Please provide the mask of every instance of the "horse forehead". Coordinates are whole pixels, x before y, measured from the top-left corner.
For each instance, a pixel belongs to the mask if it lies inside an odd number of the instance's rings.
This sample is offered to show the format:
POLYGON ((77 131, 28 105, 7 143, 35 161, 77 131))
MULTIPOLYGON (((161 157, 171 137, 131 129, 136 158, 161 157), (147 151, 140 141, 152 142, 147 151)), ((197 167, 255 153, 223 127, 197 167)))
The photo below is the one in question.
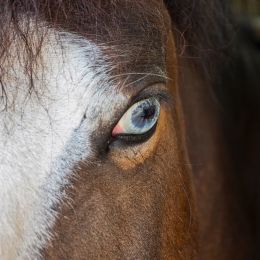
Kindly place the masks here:
POLYGON ((169 25, 169 21, 167 18, 166 11, 162 1, 154 0, 145 0, 141 1, 133 0, 98 0, 100 1, 89 0, 82 6, 82 1, 70 1, 69 6, 64 3, 63 8, 55 9, 55 4, 54 2, 51 15, 48 8, 48 15, 45 16, 47 21, 54 25, 58 25, 63 27, 67 30, 87 35, 93 39, 91 40, 106 42, 111 41, 123 41, 131 39, 132 40, 140 38, 143 40, 148 38, 154 40, 156 31, 161 34, 164 30, 164 27, 169 25))
MULTIPOLYGON (((63 42, 66 41, 71 45, 77 46, 77 51, 73 53, 79 53, 82 67, 84 67, 84 63, 90 65, 93 72, 97 75, 101 75, 99 70, 103 70, 102 76, 113 80, 114 85, 133 86, 132 82, 138 82, 142 79, 147 80, 153 75, 164 76, 166 73, 165 57, 166 39, 170 24, 164 5, 159 1, 155 0, 151 1, 93 1, 89 0, 85 7, 79 10, 79 1, 73 1, 68 9, 64 6, 65 11, 61 12, 53 7, 51 10, 55 10, 55 23, 50 16, 46 19, 55 31, 63 31, 65 36, 60 38, 63 42)), ((151 82, 147 82, 143 84, 148 84, 151 82)))
POLYGON ((52 8, 54 13, 49 16, 49 21, 54 28, 58 24, 66 31, 76 33, 101 47, 106 56, 106 60, 114 65, 112 72, 116 73, 131 72, 148 72, 151 64, 163 66, 164 60, 164 46, 166 35, 169 29, 169 20, 162 2, 157 0, 147 1, 130 1, 126 0, 122 1, 113 0, 109 1, 96 1, 90 0, 83 7, 79 5, 79 1, 73 1, 68 8, 64 7, 65 11, 59 11, 63 9, 52 8), (55 22, 51 19, 55 14, 55 22))

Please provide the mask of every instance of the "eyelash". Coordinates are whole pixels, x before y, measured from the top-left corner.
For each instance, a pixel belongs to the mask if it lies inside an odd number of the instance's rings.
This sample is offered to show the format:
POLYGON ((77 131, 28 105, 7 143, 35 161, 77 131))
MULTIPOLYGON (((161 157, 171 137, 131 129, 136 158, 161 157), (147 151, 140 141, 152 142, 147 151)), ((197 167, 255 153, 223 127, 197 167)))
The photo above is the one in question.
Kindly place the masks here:
POLYGON ((138 102, 146 99, 153 98, 157 99, 159 102, 160 103, 169 103, 171 99, 170 95, 166 92, 162 92, 154 91, 154 92, 147 94, 146 93, 142 95, 142 94, 135 98, 134 97, 131 103, 128 107, 125 112, 133 105, 138 102))

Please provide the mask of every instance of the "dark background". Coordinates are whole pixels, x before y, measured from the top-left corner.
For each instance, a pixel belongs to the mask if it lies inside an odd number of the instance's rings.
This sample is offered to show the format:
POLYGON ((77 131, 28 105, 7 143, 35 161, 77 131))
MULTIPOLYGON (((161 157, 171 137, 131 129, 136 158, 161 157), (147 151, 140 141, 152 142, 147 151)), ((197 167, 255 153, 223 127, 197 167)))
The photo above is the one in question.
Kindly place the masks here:
POLYGON ((231 5, 236 18, 237 18, 239 22, 244 21, 248 21, 251 25, 258 37, 259 40, 260 38, 260 0, 231 0, 231 5))

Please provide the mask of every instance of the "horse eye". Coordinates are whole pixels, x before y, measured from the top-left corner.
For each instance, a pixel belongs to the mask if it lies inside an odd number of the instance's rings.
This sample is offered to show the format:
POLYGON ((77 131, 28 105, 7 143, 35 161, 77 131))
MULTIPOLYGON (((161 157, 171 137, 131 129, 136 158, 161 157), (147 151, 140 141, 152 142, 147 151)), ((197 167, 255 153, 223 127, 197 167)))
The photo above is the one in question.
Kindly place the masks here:
POLYGON ((156 98, 152 97, 140 101, 131 106, 123 116, 114 128, 112 132, 112 137, 125 137, 130 136, 135 137, 142 136, 151 131, 155 126, 159 117, 160 111, 160 103, 156 98))

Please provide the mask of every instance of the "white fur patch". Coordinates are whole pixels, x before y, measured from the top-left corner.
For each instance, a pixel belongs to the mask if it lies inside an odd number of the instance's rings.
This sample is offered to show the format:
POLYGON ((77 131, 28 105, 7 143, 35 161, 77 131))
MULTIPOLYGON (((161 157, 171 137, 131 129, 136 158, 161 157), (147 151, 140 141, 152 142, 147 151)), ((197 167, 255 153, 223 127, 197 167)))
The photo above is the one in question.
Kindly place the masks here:
MULTIPOLYGON (((39 78, 35 82, 35 87, 38 92, 39 98, 34 92, 28 99, 27 92, 27 82, 23 75, 22 66, 16 65, 8 82, 7 96, 12 105, 6 111, 0 112, 0 227, 0 259, 35 259, 40 258, 39 251, 48 241, 51 237, 51 231, 56 215, 53 209, 62 198, 61 187, 66 184, 68 176, 77 162, 90 159, 94 151, 91 143, 90 136, 96 128, 100 119, 95 117, 111 102, 105 92, 108 86, 105 64, 102 60, 102 54, 98 47, 92 43, 85 40, 71 35, 52 32, 48 34, 48 39, 43 45, 43 61, 44 71, 39 71, 39 78), (101 103, 103 107, 98 110, 101 103), (85 115, 86 119, 82 121, 85 115)), ((110 85, 111 99, 117 97, 119 102, 125 102, 123 96, 113 93, 114 88, 110 85)), ((101 115, 103 119, 108 120, 112 109, 101 115)))

